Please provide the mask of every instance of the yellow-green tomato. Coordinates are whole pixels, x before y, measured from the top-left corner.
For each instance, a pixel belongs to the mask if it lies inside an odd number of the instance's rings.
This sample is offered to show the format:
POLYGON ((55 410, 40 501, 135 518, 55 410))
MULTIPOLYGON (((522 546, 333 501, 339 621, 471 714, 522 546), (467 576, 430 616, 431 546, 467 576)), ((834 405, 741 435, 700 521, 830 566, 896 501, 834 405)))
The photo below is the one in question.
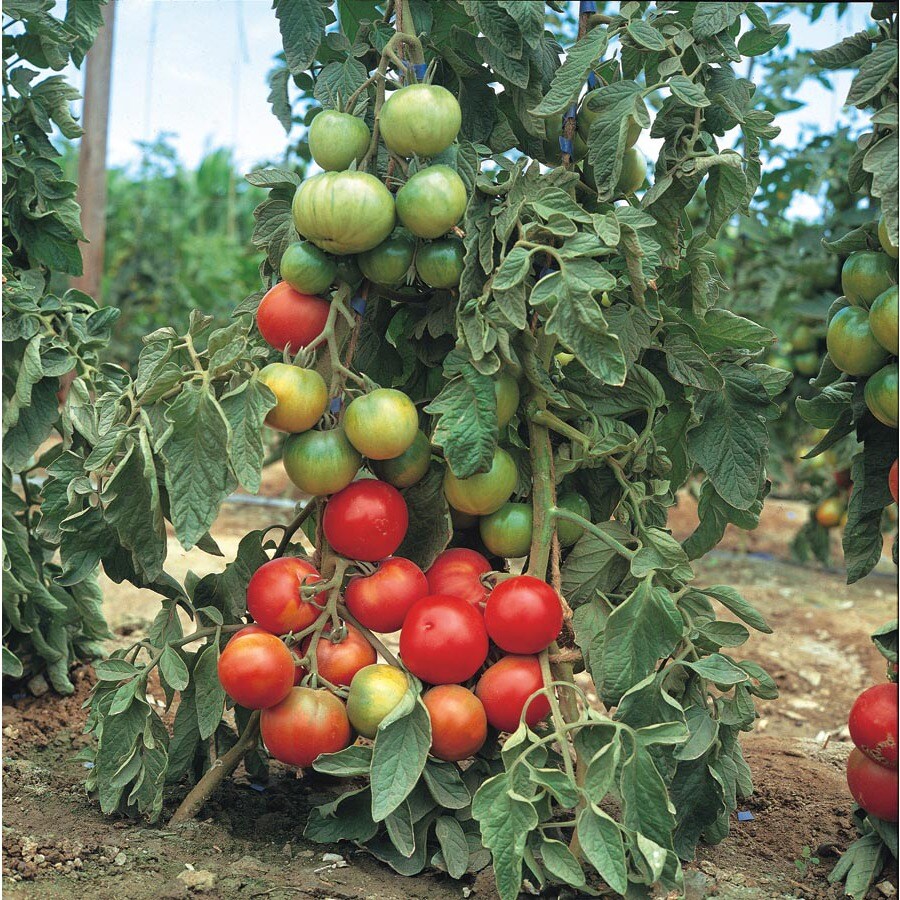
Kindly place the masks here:
POLYGON ((898 247, 891 243, 884 216, 882 214, 878 224, 878 235, 880 243, 885 253, 894 259, 898 259, 898 247))
POLYGON ((418 431, 412 445, 397 457, 391 459, 372 461, 371 467, 374 474, 380 479, 399 489, 403 489, 411 486, 421 480, 428 470, 431 458, 431 447, 428 438, 422 431, 418 431))
POLYGON ((894 363, 885 366, 867 380, 864 391, 864 398, 868 408, 875 418, 887 426, 893 428, 898 428, 898 365, 894 363))
POLYGON ((832 361, 841 371, 851 375, 868 375, 874 373, 887 361, 888 353, 877 341, 870 327, 868 310, 862 308, 851 306, 842 309, 832 318, 828 326, 826 338, 827 348, 832 361))
POLYGON ((806 376, 814 376, 819 370, 820 362, 818 353, 814 351, 800 354, 793 357, 794 366, 797 373, 806 376))
POLYGON ((621 173, 617 185, 617 192, 623 194, 632 194, 643 185, 646 178, 647 170, 646 158, 635 147, 630 147, 624 153, 621 173))
POLYGON ((841 273, 842 291, 851 304, 868 308, 874 300, 894 283, 895 279, 896 266, 886 254, 876 251, 862 250, 851 253, 843 264, 841 273))
POLYGON ((354 479, 362 463, 361 456, 348 440, 342 427, 324 431, 309 431, 289 437, 285 442, 283 450, 283 464, 290 479, 301 491, 316 496, 322 496, 338 492, 349 485, 354 479))
POLYGON ((379 120, 381 136, 389 150, 403 157, 420 156, 435 156, 447 148, 455 139, 461 126, 461 109, 456 97, 448 90, 438 85, 416 84, 401 88, 390 95, 381 110, 379 120))
POLYGON ((473 515, 489 515, 501 507, 510 497, 515 487, 517 479, 516 467, 511 455, 501 448, 497 447, 489 470, 466 478, 459 478, 448 468, 445 474, 443 485, 444 493, 451 507, 465 513, 473 515))
POLYGON ((502 429, 510 422, 518 407, 520 400, 520 391, 518 383, 514 377, 508 372, 503 372, 494 380, 495 393, 497 408, 497 420, 498 428, 502 429))
POLYGON ((370 130, 362 119, 347 113, 342 113, 335 110, 324 110, 315 116, 309 130, 308 141, 310 152, 315 162, 325 171, 335 171, 347 169, 354 161, 359 162, 365 154, 370 142, 370 130))
MULTIPOLYGON (((576 513, 589 522, 591 518, 591 511, 587 500, 579 493, 572 491, 560 493, 557 499, 557 507, 576 513)), ((560 545, 564 548, 574 545, 580 538, 584 532, 583 527, 574 522, 561 518, 557 518, 557 534, 560 545)))
POLYGON ((457 224, 465 211, 467 200, 465 185, 456 171, 447 165, 434 165, 416 172, 396 194, 396 212, 404 226, 418 237, 430 239, 441 237, 457 224))
POLYGON ((337 275, 337 268, 333 260, 317 247, 308 241, 292 243, 285 251, 280 262, 280 269, 283 279, 301 294, 317 295, 325 291, 333 282, 337 275))
POLYGON ((507 502, 494 512, 481 518, 479 522, 479 531, 485 547, 494 555, 506 558, 519 558, 527 555, 530 549, 533 526, 533 509, 530 503, 507 502))
POLYGON ((356 673, 351 681, 347 703, 347 713, 351 724, 360 735, 371 739, 375 738, 379 725, 397 705, 406 693, 409 683, 406 675, 402 670, 386 664, 373 664, 363 668, 356 673))
POLYGON ((275 394, 276 404, 267 414, 265 421, 272 428, 291 433, 299 433, 311 429, 324 413, 328 403, 328 390, 319 372, 284 363, 271 363, 259 372, 259 379, 275 394))
POLYGON ((417 410, 408 396, 398 390, 387 388, 380 388, 356 398, 347 406, 343 424, 349 440, 360 453, 372 460, 394 459, 404 453, 413 443, 419 431, 417 410))
POLYGON ((892 286, 877 297, 869 312, 869 325, 874 336, 880 345, 892 355, 898 355, 898 346, 900 346, 900 335, 897 330, 900 325, 898 307, 898 286, 892 286))

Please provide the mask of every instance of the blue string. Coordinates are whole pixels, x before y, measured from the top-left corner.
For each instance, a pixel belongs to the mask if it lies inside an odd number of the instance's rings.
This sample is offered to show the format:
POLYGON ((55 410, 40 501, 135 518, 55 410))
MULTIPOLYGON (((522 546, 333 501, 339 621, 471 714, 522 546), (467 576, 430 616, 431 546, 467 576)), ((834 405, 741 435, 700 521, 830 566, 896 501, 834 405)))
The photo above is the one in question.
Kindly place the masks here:
POLYGON ((356 295, 351 302, 351 308, 359 314, 364 315, 366 307, 366 299, 360 295, 356 295))
POLYGON ((576 116, 576 105, 572 104, 569 108, 564 117, 564 119, 574 119, 576 116))
POLYGON ((421 81, 425 77, 427 69, 427 63, 417 64, 412 64, 404 61, 403 66, 407 71, 411 69, 415 74, 416 78, 421 81))
POLYGON ((562 152, 567 154, 572 155, 574 150, 573 141, 562 134, 559 139, 559 145, 562 152))
POLYGON ((594 13, 597 9, 595 0, 581 0, 580 7, 580 14, 594 13))
POLYGON ((342 406, 342 400, 339 396, 331 399, 330 404, 330 413, 337 414, 340 410, 342 406))
POLYGON ((547 275, 557 270, 555 266, 544 266, 539 273, 538 280, 542 279, 547 275))
POLYGON ((590 72, 588 76, 587 84, 589 89, 595 88, 599 83, 598 79, 594 72, 590 72))

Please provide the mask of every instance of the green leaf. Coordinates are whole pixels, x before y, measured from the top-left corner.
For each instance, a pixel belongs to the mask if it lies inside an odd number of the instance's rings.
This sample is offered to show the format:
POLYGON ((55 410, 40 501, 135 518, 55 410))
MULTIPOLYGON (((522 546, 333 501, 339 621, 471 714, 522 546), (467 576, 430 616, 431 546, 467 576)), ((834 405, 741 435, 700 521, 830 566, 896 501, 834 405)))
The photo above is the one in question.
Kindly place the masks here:
POLYGON ((277 16, 287 63, 291 73, 297 75, 310 67, 314 60, 320 44, 324 37, 326 22, 324 5, 320 0, 274 0, 273 5, 277 16))
POLYGON ((681 581, 690 581, 693 577, 693 572, 683 548, 671 534, 659 528, 646 528, 640 535, 643 544, 631 561, 631 574, 636 578, 642 578, 655 571, 671 572, 673 578, 681 581))
POLYGON ((590 92, 585 100, 598 114, 591 126, 589 138, 589 162, 593 170, 600 200, 610 200, 614 196, 617 183, 621 175, 626 139, 630 118, 636 119, 643 127, 648 127, 650 122, 642 96, 642 87, 633 81, 616 81, 608 85, 604 85, 590 92))
POLYGON ((435 835, 438 840, 449 875, 455 879, 461 878, 467 871, 469 860, 469 852, 467 840, 462 828, 455 818, 447 816, 440 816, 435 823, 435 835))
POLYGON ((163 651, 159 662, 160 674, 170 687, 180 691, 187 687, 190 677, 186 665, 178 652, 172 646, 166 646, 163 651))
POLYGON ((316 771, 339 777, 350 777, 368 775, 372 759, 372 747, 355 744, 337 752, 321 754, 315 759, 312 765, 316 771))
POLYGON ((762 55, 772 50, 783 41, 789 30, 789 24, 777 24, 769 30, 753 29, 741 35, 737 45, 740 55, 750 57, 762 55))
POLYGON ((138 674, 138 669, 132 664, 121 658, 110 658, 96 663, 94 667, 95 674, 100 681, 119 681, 123 679, 130 679, 134 677, 138 674))
POLYGON ((721 154, 725 162, 710 168, 706 186, 707 198, 710 208, 709 220, 707 226, 707 234, 714 238, 732 215, 742 207, 747 191, 747 178, 740 164, 740 159, 735 153, 721 154))
POLYGON ((666 786, 655 764, 651 751, 637 744, 631 757, 624 762, 620 777, 620 791, 624 809, 623 820, 626 827, 640 832, 667 849, 672 846, 672 834, 675 824, 675 808, 669 798, 666 786))
POLYGON ((577 833, 582 851, 587 859, 613 891, 624 894, 628 886, 624 841, 618 824, 604 812, 592 804, 582 810, 578 817, 577 833))
POLYGON ((248 492, 255 493, 259 490, 264 457, 263 434, 263 423, 268 412, 275 404, 274 394, 254 376, 250 380, 243 383, 238 388, 223 395, 220 400, 222 411, 230 427, 229 458, 236 477, 248 492))
POLYGON ((763 617, 754 607, 741 597, 735 589, 726 585, 720 585, 700 589, 703 593, 715 599, 744 622, 762 633, 771 634, 772 630, 765 621, 763 617))
POLYGON ((652 24, 641 19, 636 19, 629 22, 626 29, 628 34, 641 46, 647 49, 659 52, 664 51, 667 45, 664 37, 659 30, 655 28, 652 24))
POLYGON ((412 856, 416 848, 413 827, 409 805, 404 801, 391 813, 384 820, 388 837, 398 852, 407 859, 412 856))
POLYGON ((694 8, 693 19, 693 32, 697 39, 702 40, 710 37, 728 28, 741 16, 748 4, 744 2, 720 2, 713 0, 713 2, 697 2, 694 8))
POLYGON ((444 467, 433 462, 428 471, 420 481, 403 491, 409 515, 409 526, 403 541, 395 554, 414 561, 423 570, 428 568, 434 560, 448 545, 454 533, 448 505, 443 490, 444 467))
POLYGON ((584 886, 586 882, 585 876, 580 864, 565 844, 560 841, 542 838, 540 850, 543 864, 550 873, 564 883, 576 888, 584 886))
POLYGON ((825 49, 814 51, 812 57, 816 65, 826 69, 840 69, 852 66, 870 53, 872 45, 872 39, 867 31, 863 30, 843 39, 837 44, 825 49))
POLYGON ((370 809, 370 791, 368 787, 346 792, 332 802, 311 809, 303 834, 307 839, 321 843, 334 843, 341 840, 366 841, 372 838, 378 831, 378 824, 372 820, 370 809))
POLYGON ((8 647, 2 646, 2 675, 14 678, 18 678, 22 676, 24 669, 22 662, 8 647))
POLYGON ((455 765, 438 763, 432 760, 428 760, 423 771, 423 777, 430 793, 436 802, 446 809, 463 809, 471 803, 471 796, 468 789, 462 779, 459 770, 455 765))
POLYGON ((898 662, 898 622, 895 620, 876 630, 871 636, 871 638, 879 652, 889 661, 894 663, 898 662))
POLYGON ((565 60, 554 75, 549 90, 538 105, 531 111, 533 115, 547 117, 562 113, 577 97, 591 68, 603 55, 609 42, 606 29, 594 28, 568 49, 565 60))
POLYGON ((684 661, 680 664, 702 676, 717 683, 731 685, 743 682, 748 679, 748 675, 728 658, 718 653, 713 653, 706 657, 693 662, 684 661))
POLYGON ((677 75, 670 79, 668 85, 675 96, 684 103, 695 108, 702 108, 710 105, 710 101, 705 92, 703 85, 692 81, 685 76, 681 75, 677 75))
POLYGON ((886 858, 885 846, 878 834, 866 834, 850 845, 828 877, 828 882, 845 881, 844 894, 856 900, 863 900, 868 894, 869 890, 883 870, 886 858))
POLYGON ((219 652, 217 644, 211 643, 199 655, 194 667, 193 674, 198 731, 201 739, 206 739, 213 734, 221 721, 225 702, 225 693, 218 678, 217 669, 219 652))
POLYGON ((530 763, 525 763, 531 781, 535 784, 548 790, 549 792, 560 805, 567 808, 572 808, 577 804, 579 797, 579 792, 576 785, 565 772, 554 768, 535 768, 530 763))
MULTIPOLYGON (((567 556, 562 567, 562 592, 573 606, 597 599, 601 593, 609 593, 616 588, 628 571, 629 562, 599 538, 589 532, 585 532, 567 556)), ((603 522, 596 527, 626 546, 633 545, 635 539, 628 529, 616 522, 603 522)))
POLYGON ((847 104, 862 107, 883 91, 896 77, 898 69, 898 43, 896 39, 887 39, 877 44, 873 51, 863 61, 851 85, 847 98, 847 104))

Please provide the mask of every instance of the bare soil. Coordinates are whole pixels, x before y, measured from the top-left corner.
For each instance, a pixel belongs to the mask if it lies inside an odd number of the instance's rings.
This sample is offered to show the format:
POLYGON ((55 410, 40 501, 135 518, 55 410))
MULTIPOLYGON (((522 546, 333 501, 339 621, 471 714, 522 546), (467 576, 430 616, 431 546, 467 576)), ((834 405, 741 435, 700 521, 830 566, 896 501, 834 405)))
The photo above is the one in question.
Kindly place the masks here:
MULTIPOLYGON (((298 778, 292 770, 276 767, 266 787, 252 786, 241 770, 207 805, 200 821, 175 829, 103 816, 82 788, 84 769, 71 759, 85 741, 83 704, 94 678, 89 666, 75 672, 76 693, 70 698, 4 695, 3 713, 3 887, 10 898, 189 898, 366 898, 370 900, 440 900, 465 897, 495 898, 490 871, 458 883, 436 873, 406 880, 350 845, 329 847, 307 843, 301 836, 306 810, 331 796, 336 782, 314 773, 298 778)), ((686 873, 690 898, 836 898, 841 892, 825 880, 839 853, 855 838, 842 768, 850 747, 845 722, 852 700, 867 685, 885 678, 885 664, 869 640, 870 632, 897 614, 897 575, 887 559, 863 582, 847 587, 840 571, 798 566, 787 559, 789 541, 806 514, 803 504, 775 501, 767 505, 761 528, 750 535, 729 531, 722 546, 695 566, 702 584, 732 584, 765 614, 775 634, 754 636, 742 652, 762 663, 779 683, 781 699, 762 703, 757 730, 742 740, 757 789, 742 808, 753 820, 733 823, 731 836, 716 847, 702 847, 686 873)), ((213 532, 225 556, 220 560, 197 551, 185 552, 172 542, 168 569, 178 578, 191 569, 201 575, 222 567, 246 530, 290 518, 291 509, 229 505, 213 532)), ((157 596, 125 585, 105 584, 106 613, 119 641, 131 641, 147 627, 158 607, 157 596)), ((671 525, 679 538, 691 532, 695 519, 694 503, 686 497, 675 511, 671 525)), ((269 468, 264 489, 269 496, 292 496, 276 467, 269 468)), ((897 871, 893 867, 869 896, 881 899, 897 888, 897 871)), ((187 789, 172 789, 163 824, 187 789)))

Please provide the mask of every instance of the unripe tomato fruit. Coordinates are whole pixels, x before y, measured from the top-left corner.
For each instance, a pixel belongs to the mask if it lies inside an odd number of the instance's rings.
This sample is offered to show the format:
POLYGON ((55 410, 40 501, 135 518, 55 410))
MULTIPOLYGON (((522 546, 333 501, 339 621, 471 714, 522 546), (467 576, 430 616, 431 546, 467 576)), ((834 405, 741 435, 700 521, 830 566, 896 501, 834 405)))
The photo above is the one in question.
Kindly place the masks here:
POLYGON ((429 593, 460 598, 480 609, 488 596, 489 589, 482 584, 481 576, 491 571, 491 566, 487 559, 476 551, 464 548, 453 548, 444 551, 437 557, 425 574, 427 581, 429 593))
POLYGON ((435 156, 447 148, 455 140, 461 125, 461 109, 455 96, 448 90, 438 85, 414 84, 402 88, 392 93, 382 107, 379 120, 381 137, 388 149, 400 156, 409 157, 416 155, 422 157, 435 156))
POLYGON ((326 431, 308 431, 302 434, 290 436, 285 442, 283 450, 283 463, 290 480, 301 490, 316 497, 338 492, 348 486, 354 479, 362 463, 361 456, 348 440, 342 427, 338 426, 326 431))
POLYGON ((502 429, 510 422, 518 407, 520 400, 520 390, 517 380, 508 372, 503 372, 494 379, 495 395, 497 406, 497 418, 498 428, 502 429))
POLYGON ((370 468, 377 477, 399 489, 407 488, 420 481, 428 470, 431 458, 431 445, 426 435, 420 429, 409 448, 398 456, 390 459, 371 461, 370 468))
POLYGON ((794 351, 798 352, 802 352, 815 350, 818 342, 815 332, 807 325, 802 324, 797 326, 792 335, 791 344, 794 351))
MULTIPOLYGON (((557 499, 557 506, 578 514, 589 522, 591 518, 591 510, 588 502, 580 493, 569 491, 559 495, 557 499)), ((561 547, 565 548, 574 545, 580 538, 585 530, 574 522, 562 519, 557 519, 557 536, 561 547)))
POLYGON ((869 758, 859 748, 853 748, 847 762, 846 776, 850 792, 857 804, 868 813, 876 818, 892 822, 898 820, 898 771, 881 766, 869 758))
POLYGON ((479 522, 479 531, 485 546, 494 555, 509 558, 519 558, 527 555, 531 545, 533 522, 533 511, 530 503, 521 503, 507 502, 494 512, 481 518, 479 522))
POLYGON ((838 369, 851 375, 868 375, 873 373, 887 361, 888 353, 876 339, 869 325, 869 312, 865 309, 851 306, 840 310, 831 320, 828 326, 826 340, 827 348, 833 362, 838 369))
POLYGON ((460 221, 468 202, 465 186, 457 171, 445 165, 435 165, 420 170, 411 177, 397 193, 396 202, 397 215, 406 228, 418 237, 431 239, 441 237, 460 221))
POLYGON ((264 295, 257 310, 256 319, 260 333, 267 343, 276 350, 284 350, 287 346, 295 353, 315 340, 324 330, 331 305, 321 298, 300 293, 284 281, 277 284, 264 295))
POLYGON ((890 469, 889 474, 889 489, 895 503, 898 503, 898 460, 895 460, 890 469))
POLYGON ((276 405, 266 414, 265 423, 271 427, 289 433, 299 433, 309 430, 320 419, 328 405, 328 392, 324 380, 317 371, 283 363, 271 363, 260 371, 258 379, 276 395, 276 405))
POLYGON ((864 391, 864 397, 867 407, 874 417, 887 426, 893 428, 898 428, 898 365, 894 363, 885 366, 867 380, 864 391))
POLYGON ((390 557, 379 564, 377 570, 370 576, 357 575, 351 578, 344 591, 344 600, 347 610, 363 626, 373 631, 385 633, 399 630, 411 606, 429 593, 428 581, 420 568, 410 560, 400 557, 390 557))
POLYGON ((409 681, 406 675, 402 670, 386 664, 373 664, 362 669, 352 678, 347 703, 347 711, 351 724, 363 736, 371 739, 376 736, 378 726, 384 719, 398 704, 408 689, 409 681))
POLYGON ((337 752, 348 746, 351 739, 350 725, 345 707, 341 700, 326 690, 316 690, 304 687, 293 687, 288 695, 278 705, 263 710, 260 720, 260 730, 266 748, 273 757, 287 764, 302 767, 309 766, 320 754, 337 752))
POLYGON ((562 626, 563 616, 560 598, 550 585, 539 579, 526 574, 506 579, 493 588, 485 604, 484 615, 485 626, 490 637, 498 647, 511 654, 535 654, 545 649, 558 635, 562 626))
POLYGON ((408 526, 408 509, 402 496, 394 487, 375 479, 364 479, 353 483, 331 497, 326 506, 323 518, 323 528, 326 539, 336 553, 351 559, 374 562, 391 556, 403 542, 408 526))
POLYGON ((408 612, 401 630, 399 646, 402 659, 407 669, 425 682, 432 684, 459 683, 471 678, 486 660, 488 649, 488 639, 481 613, 471 604, 459 598, 439 595, 429 595, 416 602, 408 612))
POLYGON ((616 188, 617 194, 632 194, 644 184, 647 172, 647 164, 646 159, 636 147, 630 147, 624 151, 621 173, 616 188))
MULTIPOLYGON (((577 126, 579 134, 587 141, 589 137, 591 126, 602 110, 605 102, 598 91, 593 90, 585 94, 577 115, 577 126)), ((631 148, 637 142, 642 130, 640 126, 635 119, 629 116, 627 120, 627 127, 625 143, 625 148, 631 148)))
POLYGON ((348 439, 359 452, 370 459, 379 460, 396 458, 410 448, 419 432, 418 414, 415 405, 407 395, 398 390, 387 388, 380 388, 353 399, 346 409, 343 423, 348 439))
MULTIPOLYGON (((483 704, 489 724, 499 731, 512 732, 517 729, 527 700, 534 692, 544 687, 543 679, 538 658, 534 656, 523 656, 511 655, 502 658, 487 669, 478 681, 475 692, 483 704)), ((531 728, 550 714, 550 704, 546 695, 540 694, 529 703, 525 717, 526 724, 531 728)))
POLYGON ((312 604, 301 600, 301 586, 313 584, 321 578, 318 572, 308 561, 294 557, 283 557, 270 560, 258 568, 249 581, 247 589, 247 609, 259 626, 274 634, 283 634, 300 631, 312 624, 322 612, 312 604))
POLYGON ((453 762, 472 757, 483 745, 487 736, 487 720, 483 704, 470 690, 455 684, 444 684, 432 688, 423 694, 422 699, 431 720, 432 735, 431 754, 439 759, 453 762))
POLYGON ((898 716, 900 709, 898 702, 898 685, 893 683, 883 683, 872 686, 861 693, 852 706, 848 721, 850 736, 856 746, 872 760, 882 766, 896 770, 898 766, 898 716))
POLYGON ((334 262, 321 250, 310 242, 305 241, 292 243, 285 251, 280 262, 280 271, 283 279, 296 290, 302 293, 315 295, 327 290, 337 277, 337 268, 334 262))
POLYGON ((883 250, 889 256, 894 259, 898 259, 898 247, 892 244, 888 233, 884 216, 883 214, 879 219, 878 228, 878 238, 883 250))
POLYGON ((292 215, 297 231, 323 250, 340 255, 360 253, 371 249, 381 243, 393 230, 396 216, 393 197, 384 184, 372 175, 362 172, 341 171, 320 173, 305 180, 297 189, 292 202, 292 215))
POLYGON ((799 354, 794 357, 794 366, 797 373, 807 376, 814 376, 819 370, 820 362, 818 352, 809 352, 807 353, 799 354))
POLYGON ((361 161, 369 146, 371 135, 368 127, 362 119, 350 114, 331 110, 324 110, 315 116, 309 128, 308 141, 310 152, 315 162, 325 171, 334 171, 347 169, 354 161, 361 161))
POLYGON ((840 524, 841 518, 844 513, 846 506, 842 499, 837 497, 833 497, 823 500, 817 507, 815 513, 815 517, 819 525, 825 528, 831 528, 840 524))
POLYGON ((452 237, 432 242, 420 247, 416 253, 415 262, 417 274, 420 280, 430 287, 437 289, 448 289, 458 286, 464 267, 464 246, 458 238, 452 237))
MULTIPOLYGON (((377 663, 377 653, 359 630, 345 622, 346 634, 342 641, 334 642, 330 639, 331 625, 326 625, 316 645, 316 657, 318 674, 331 683, 337 685, 349 686, 356 673, 365 667, 377 663)), ((308 636, 301 645, 301 655, 306 656, 310 648, 312 637, 308 636)))
POLYGON ((415 240, 404 231, 396 232, 372 249, 356 256, 361 271, 366 278, 377 284, 388 286, 397 286, 406 283, 407 275, 412 265, 415 252, 415 240))
POLYGON ((227 694, 240 706, 250 709, 263 709, 280 703, 294 686, 294 657, 284 643, 274 635, 260 629, 254 633, 243 628, 226 646, 219 657, 217 669, 219 681, 227 694))
POLYGON ((467 478, 457 478, 448 467, 444 476, 443 487, 445 495, 450 505, 457 510, 474 515, 487 515, 499 509, 509 498, 515 487, 517 478, 515 464, 511 456, 502 448, 496 447, 490 470, 484 473, 478 473, 467 478))
POLYGON ((894 283, 893 276, 895 265, 886 254, 876 251, 862 250, 851 253, 843 264, 841 275, 842 289, 845 296, 854 306, 862 306, 868 308, 877 297, 894 283))
POLYGON ((357 285, 361 282, 363 277, 356 260, 355 256, 336 257, 335 263, 337 272, 337 277, 343 281, 353 286, 357 285))
POLYGON ((892 286, 880 294, 873 303, 869 315, 869 325, 874 336, 880 345, 892 355, 897 355, 900 348, 900 311, 898 311, 898 286, 892 286))

